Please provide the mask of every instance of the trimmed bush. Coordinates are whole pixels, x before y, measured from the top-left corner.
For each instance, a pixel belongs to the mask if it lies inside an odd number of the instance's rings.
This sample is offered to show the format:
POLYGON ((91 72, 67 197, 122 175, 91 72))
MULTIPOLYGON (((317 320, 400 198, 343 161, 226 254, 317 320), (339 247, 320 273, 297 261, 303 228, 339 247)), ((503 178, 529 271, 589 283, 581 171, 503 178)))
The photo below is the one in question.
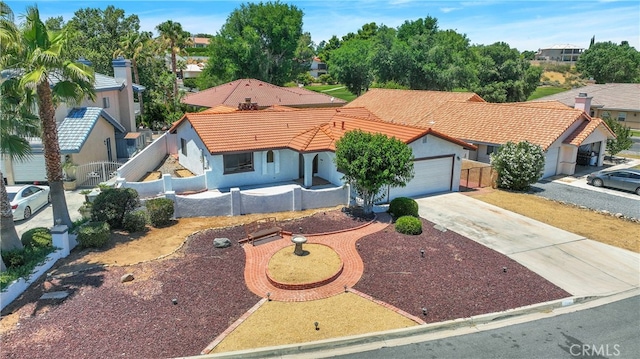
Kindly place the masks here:
POLYGON ((422 233, 422 221, 418 218, 411 216, 402 216, 396 221, 395 226, 397 232, 404 234, 413 235, 417 235, 422 233))
POLYGON ((5 264, 8 268, 15 268, 24 265, 25 261, 24 251, 25 250, 21 249, 19 250, 3 251, 1 254, 3 260, 5 264))
POLYGON ((24 246, 41 248, 48 247, 52 247, 52 237, 51 233, 49 229, 44 227, 37 227, 29 230, 24 233, 21 238, 21 241, 24 246))
POLYGON ((102 190, 93 202, 91 216, 91 221, 96 222, 104 221, 108 223, 110 227, 118 229, 123 228, 123 223, 125 215, 139 206, 138 194, 136 190, 129 188, 108 188, 102 190))
POLYGON ((79 227, 78 232, 77 240, 80 247, 85 248, 98 248, 102 247, 109 241, 110 237, 110 228, 107 222, 101 221, 95 222, 89 222, 79 227))
POLYGON ((171 219, 174 214, 174 204, 172 200, 164 198, 157 198, 146 201, 146 206, 149 220, 150 224, 154 227, 158 227, 165 226, 171 223, 171 219))
POLYGON ((390 203, 388 212, 394 216, 392 217, 398 218, 404 216, 409 216, 418 217, 418 211, 419 207, 416 201, 410 198, 404 197, 400 197, 393 199, 390 203))
POLYGON ((140 232, 146 229, 146 225, 147 217, 145 211, 141 210, 130 212, 126 214, 124 219, 123 226, 125 230, 131 233, 136 232, 140 232))

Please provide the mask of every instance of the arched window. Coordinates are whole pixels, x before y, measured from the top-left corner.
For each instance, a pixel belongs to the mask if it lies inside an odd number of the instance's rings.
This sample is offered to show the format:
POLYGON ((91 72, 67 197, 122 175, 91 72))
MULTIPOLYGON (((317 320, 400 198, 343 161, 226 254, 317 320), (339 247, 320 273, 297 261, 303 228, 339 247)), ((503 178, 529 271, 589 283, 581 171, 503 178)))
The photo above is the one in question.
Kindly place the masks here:
POLYGON ((267 163, 273 163, 274 161, 274 154, 272 150, 268 150, 270 151, 267 151, 267 163))

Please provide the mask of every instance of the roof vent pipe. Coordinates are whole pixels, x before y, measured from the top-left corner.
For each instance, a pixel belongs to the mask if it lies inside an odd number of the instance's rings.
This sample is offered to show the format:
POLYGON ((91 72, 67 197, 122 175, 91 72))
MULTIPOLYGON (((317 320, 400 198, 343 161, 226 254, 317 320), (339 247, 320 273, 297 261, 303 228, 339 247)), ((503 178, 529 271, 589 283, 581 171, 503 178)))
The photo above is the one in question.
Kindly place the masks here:
POLYGON ((579 97, 587 98, 585 97, 587 97, 587 93, 583 92, 580 92, 578 96, 579 97))

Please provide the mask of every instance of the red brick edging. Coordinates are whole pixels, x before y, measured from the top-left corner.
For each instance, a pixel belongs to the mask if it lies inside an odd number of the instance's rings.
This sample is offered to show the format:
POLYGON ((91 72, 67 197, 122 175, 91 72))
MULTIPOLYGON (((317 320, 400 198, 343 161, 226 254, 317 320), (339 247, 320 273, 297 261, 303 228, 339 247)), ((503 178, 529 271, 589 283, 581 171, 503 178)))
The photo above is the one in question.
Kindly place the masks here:
POLYGON ((344 267, 344 263, 341 263, 339 270, 336 273, 329 277, 318 281, 305 283, 283 283, 276 280, 272 278, 267 268, 265 273, 269 282, 276 287, 280 289, 289 290, 302 290, 315 288, 320 287, 332 282, 336 279, 342 274, 344 267))

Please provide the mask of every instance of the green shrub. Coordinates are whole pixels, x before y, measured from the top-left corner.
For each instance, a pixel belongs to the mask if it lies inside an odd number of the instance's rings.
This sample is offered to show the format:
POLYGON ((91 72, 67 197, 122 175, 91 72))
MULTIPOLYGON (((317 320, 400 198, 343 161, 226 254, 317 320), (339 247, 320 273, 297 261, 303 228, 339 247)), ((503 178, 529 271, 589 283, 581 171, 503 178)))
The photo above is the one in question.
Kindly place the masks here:
POLYGON ((78 232, 77 240, 80 247, 85 248, 98 248, 102 247, 109 241, 110 237, 110 228, 107 222, 101 221, 94 222, 89 222, 79 227, 78 232))
POLYGON ((2 256, 7 266, 7 270, 0 273, 0 289, 3 290, 13 282, 19 278, 27 279, 31 276, 34 269, 45 261, 47 255, 53 252, 55 248, 51 247, 26 247, 22 250, 19 250, 7 252, 2 252, 2 256), (16 260, 24 262, 16 267, 10 265, 10 263, 16 263, 16 260), (16 254, 11 254, 10 252, 14 252, 16 254))
POLYGON ((37 227, 29 230, 24 233, 21 237, 21 241, 24 246, 35 247, 52 247, 52 237, 51 233, 49 229, 44 227, 37 227))
POLYGON ((25 250, 22 249, 18 250, 4 251, 1 253, 3 261, 8 268, 15 268, 24 265, 25 261, 24 251, 25 250))
POLYGON ((388 212, 394 216, 392 217, 398 218, 404 216, 409 216, 418 217, 418 213, 419 207, 416 201, 410 198, 406 197, 400 197, 393 199, 390 203, 388 212))
POLYGON ((422 221, 418 218, 411 216, 402 216, 395 222, 396 231, 403 234, 413 235, 417 235, 422 233, 422 221))
POLYGON ((327 74, 323 74, 318 77, 319 81, 324 84, 328 84, 331 85, 336 84, 336 81, 331 75, 327 74))
POLYGON ((143 231, 146 227, 146 223, 147 219, 146 213, 142 210, 130 212, 125 215, 123 225, 124 229, 130 233, 143 231))
POLYGON ((535 183, 542 177, 545 161, 545 153, 539 145, 530 143, 526 141, 522 141, 518 143, 508 142, 499 148, 498 151, 491 154, 490 159, 491 164, 498 174, 497 182, 497 186, 501 188, 518 191, 528 190, 531 184, 535 183))
POLYGON ((174 214, 174 204, 172 200, 164 198, 156 198, 147 201, 146 204, 147 211, 150 224, 154 227, 158 227, 167 225, 171 223, 171 219, 174 214))
POLYGON ((123 229, 123 222, 126 214, 139 206, 138 194, 136 190, 129 188, 108 188, 102 190, 93 202, 91 216, 91 220, 95 222, 103 221, 108 223, 111 228, 123 229))

